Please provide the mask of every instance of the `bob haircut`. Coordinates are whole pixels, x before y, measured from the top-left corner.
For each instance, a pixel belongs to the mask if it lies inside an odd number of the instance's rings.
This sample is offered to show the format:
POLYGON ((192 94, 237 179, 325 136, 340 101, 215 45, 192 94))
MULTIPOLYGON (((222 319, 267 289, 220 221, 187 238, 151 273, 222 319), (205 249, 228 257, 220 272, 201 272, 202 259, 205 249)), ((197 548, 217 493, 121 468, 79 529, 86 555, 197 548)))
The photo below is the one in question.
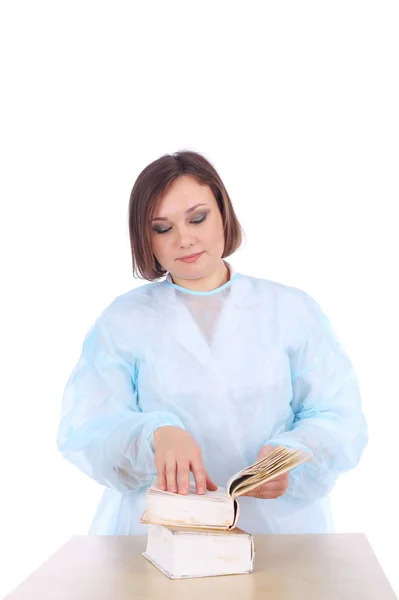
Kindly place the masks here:
POLYGON ((173 154, 166 154, 148 165, 138 176, 131 192, 129 204, 129 232, 132 257, 133 273, 134 277, 142 278, 152 282, 164 276, 166 272, 154 256, 151 245, 151 222, 158 200, 165 194, 172 183, 180 176, 187 175, 194 177, 199 184, 208 185, 215 196, 222 218, 224 230, 224 250, 222 258, 229 256, 242 244, 242 230, 233 208, 231 200, 221 179, 214 167, 204 156, 192 151, 181 151, 173 154))

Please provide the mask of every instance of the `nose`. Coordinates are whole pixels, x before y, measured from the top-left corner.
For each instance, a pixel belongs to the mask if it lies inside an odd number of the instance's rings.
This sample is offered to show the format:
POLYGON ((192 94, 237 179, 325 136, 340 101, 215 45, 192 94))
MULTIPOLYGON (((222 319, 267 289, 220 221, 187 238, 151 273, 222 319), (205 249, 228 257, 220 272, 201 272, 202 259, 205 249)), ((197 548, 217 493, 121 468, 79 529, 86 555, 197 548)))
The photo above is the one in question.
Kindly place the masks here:
POLYGON ((181 228, 178 232, 178 242, 179 246, 183 249, 188 248, 195 245, 197 241, 196 236, 193 235, 192 230, 191 232, 186 228, 181 228))

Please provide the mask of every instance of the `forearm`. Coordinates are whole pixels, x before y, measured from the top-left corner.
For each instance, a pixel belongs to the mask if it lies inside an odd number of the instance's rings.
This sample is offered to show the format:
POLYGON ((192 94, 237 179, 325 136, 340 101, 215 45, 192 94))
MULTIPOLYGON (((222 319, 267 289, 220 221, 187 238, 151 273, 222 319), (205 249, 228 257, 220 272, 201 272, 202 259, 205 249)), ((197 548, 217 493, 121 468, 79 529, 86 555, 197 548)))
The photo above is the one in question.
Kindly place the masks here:
POLYGON ((155 430, 166 425, 172 425, 184 428, 179 418, 171 413, 163 412, 155 412, 143 413, 127 411, 119 414, 115 414, 91 416, 85 423, 74 429, 68 429, 65 421, 61 422, 57 443, 60 451, 65 458, 100 484, 125 492, 137 491, 150 483, 156 471, 154 463, 153 435, 155 430))
POLYGON ((364 417, 360 409, 345 410, 341 411, 332 409, 315 413, 314 416, 302 418, 295 422, 291 430, 280 434, 268 441, 268 444, 284 446, 301 449, 309 454, 313 459, 291 471, 287 494, 304 499, 313 499, 325 496, 333 489, 339 475, 355 467, 358 463, 368 440, 367 427, 364 417))

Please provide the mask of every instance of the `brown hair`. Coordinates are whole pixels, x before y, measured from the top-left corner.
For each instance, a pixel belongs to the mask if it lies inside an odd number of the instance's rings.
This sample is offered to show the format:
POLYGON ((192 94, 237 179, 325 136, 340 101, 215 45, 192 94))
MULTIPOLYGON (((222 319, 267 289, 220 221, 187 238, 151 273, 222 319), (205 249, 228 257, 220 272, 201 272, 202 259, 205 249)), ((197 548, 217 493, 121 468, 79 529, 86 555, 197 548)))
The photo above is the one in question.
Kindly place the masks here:
POLYGON ((151 242, 150 224, 158 200, 178 177, 185 175, 193 176, 199 183, 207 185, 211 188, 220 210, 223 222, 225 243, 222 258, 229 256, 240 246, 242 239, 242 230, 233 208, 229 195, 220 177, 211 163, 204 156, 192 151, 182 151, 172 154, 166 154, 150 164, 140 173, 135 182, 130 196, 129 207, 129 232, 132 255, 133 273, 135 277, 141 277, 150 281, 155 281, 167 273, 156 259, 152 251, 151 242))

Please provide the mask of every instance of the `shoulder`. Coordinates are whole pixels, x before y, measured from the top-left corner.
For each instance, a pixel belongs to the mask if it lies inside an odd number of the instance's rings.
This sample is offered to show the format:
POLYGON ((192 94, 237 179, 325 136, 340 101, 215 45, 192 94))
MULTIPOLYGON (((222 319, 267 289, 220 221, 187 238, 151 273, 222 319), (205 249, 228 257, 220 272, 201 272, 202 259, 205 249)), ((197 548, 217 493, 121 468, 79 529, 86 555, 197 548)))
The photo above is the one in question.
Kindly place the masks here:
POLYGON ((337 333, 330 320, 320 305, 310 294, 299 288, 287 285, 270 280, 246 276, 242 276, 243 280, 242 285, 246 286, 249 298, 252 295, 260 310, 254 311, 255 318, 262 319, 265 312, 272 315, 273 322, 284 332, 288 346, 298 347, 300 345, 307 344, 311 341, 319 347, 327 342, 336 349, 344 352, 337 333))
POLYGON ((164 287, 164 282, 147 283, 134 288, 116 297, 105 310, 110 314, 112 314, 126 311, 137 310, 150 306, 158 296, 160 292, 164 287))
POLYGON ((312 295, 300 288, 270 280, 240 274, 236 284, 241 287, 240 299, 246 298, 244 304, 253 308, 257 318, 261 318, 266 313, 291 335, 307 336, 308 332, 317 330, 332 331, 332 326, 324 311, 312 295))
POLYGON ((253 294, 254 300, 259 298, 278 303, 282 306, 293 309, 304 310, 314 309, 319 306, 313 297, 302 289, 275 281, 263 278, 259 278, 242 274, 237 274, 237 284, 249 294, 253 294))
POLYGON ((113 301, 109 303, 96 319, 90 330, 97 329, 118 330, 122 332, 127 330, 130 324, 139 322, 141 323, 149 317, 153 311, 154 305, 163 287, 163 282, 157 282, 153 283, 148 283, 137 287, 115 297, 113 301))

